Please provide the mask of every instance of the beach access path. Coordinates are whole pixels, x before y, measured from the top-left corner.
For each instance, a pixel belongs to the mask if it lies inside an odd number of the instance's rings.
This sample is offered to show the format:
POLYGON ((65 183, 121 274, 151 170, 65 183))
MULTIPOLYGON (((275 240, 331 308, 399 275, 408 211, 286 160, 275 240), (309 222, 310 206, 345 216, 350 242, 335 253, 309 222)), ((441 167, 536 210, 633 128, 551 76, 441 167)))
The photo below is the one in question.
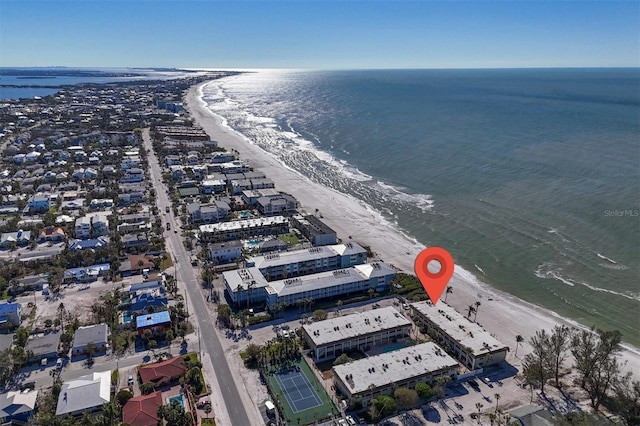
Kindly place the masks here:
MULTIPOLYGON (((299 201, 301 208, 311 214, 317 209, 321 212, 324 222, 334 229, 343 240, 349 237, 360 244, 371 247, 377 259, 394 266, 404 272, 414 274, 413 261, 424 247, 391 226, 380 214, 354 198, 316 183, 286 166, 242 135, 223 124, 223 120, 208 109, 201 98, 202 87, 208 83, 203 83, 190 88, 185 99, 185 107, 194 119, 220 147, 238 151, 240 157, 274 181, 277 190, 289 193, 299 201)), ((538 331, 542 329, 549 331, 558 323, 578 328, 578 323, 568 321, 547 310, 495 289, 481 282, 472 274, 456 266, 449 285, 453 287, 453 293, 448 296, 447 303, 463 313, 477 301, 481 302, 477 316, 478 323, 504 343, 515 349, 517 334, 526 339, 518 353, 524 354, 532 350, 527 342, 538 331)), ((640 371, 640 351, 634 348, 627 348, 622 355, 630 371, 640 371)))

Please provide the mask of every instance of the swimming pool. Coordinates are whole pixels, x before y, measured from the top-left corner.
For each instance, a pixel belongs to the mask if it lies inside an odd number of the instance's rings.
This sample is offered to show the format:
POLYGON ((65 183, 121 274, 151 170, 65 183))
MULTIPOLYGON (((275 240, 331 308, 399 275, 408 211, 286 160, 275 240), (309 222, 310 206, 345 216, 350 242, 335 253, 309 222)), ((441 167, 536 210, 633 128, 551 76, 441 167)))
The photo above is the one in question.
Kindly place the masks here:
POLYGON ((178 395, 176 396, 175 396, 167 398, 167 403, 171 406, 173 401, 177 401, 183 408, 185 408, 184 401, 182 395, 178 395))
POLYGON ((244 243, 244 247, 248 249, 254 249, 260 247, 258 246, 266 240, 262 239, 254 239, 256 240, 252 240, 246 241, 244 243))
POLYGON ((397 343, 399 344, 392 345, 383 349, 382 352, 383 353, 393 352, 393 351, 401 349, 406 347, 408 346, 404 343, 397 343))

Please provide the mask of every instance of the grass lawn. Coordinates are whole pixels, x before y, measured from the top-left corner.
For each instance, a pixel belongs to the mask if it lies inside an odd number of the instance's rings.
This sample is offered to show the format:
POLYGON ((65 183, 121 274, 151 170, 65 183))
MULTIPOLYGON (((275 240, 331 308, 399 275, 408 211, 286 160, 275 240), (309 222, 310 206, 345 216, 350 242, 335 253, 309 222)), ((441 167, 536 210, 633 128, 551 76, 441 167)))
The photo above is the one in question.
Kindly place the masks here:
POLYGON ((204 426, 215 426, 216 424, 214 419, 212 418, 205 418, 201 419, 201 425, 204 426))
POLYGON ((167 256, 161 261, 160 266, 160 270, 163 271, 168 268, 172 266, 173 266, 171 256, 167 256))
POLYGON ((293 245, 298 244, 299 240, 295 234, 291 233, 287 234, 283 234, 279 235, 278 236, 277 238, 285 242, 289 245, 293 245))
POLYGON ((328 395, 318 380, 305 360, 302 359, 291 364, 298 366, 318 395, 324 404, 317 406, 295 413, 285 397, 275 374, 265 375, 272 393, 283 408, 282 413, 286 419, 288 425, 293 425, 297 426, 310 424, 322 419, 329 417, 332 413, 337 414, 338 412, 328 395))

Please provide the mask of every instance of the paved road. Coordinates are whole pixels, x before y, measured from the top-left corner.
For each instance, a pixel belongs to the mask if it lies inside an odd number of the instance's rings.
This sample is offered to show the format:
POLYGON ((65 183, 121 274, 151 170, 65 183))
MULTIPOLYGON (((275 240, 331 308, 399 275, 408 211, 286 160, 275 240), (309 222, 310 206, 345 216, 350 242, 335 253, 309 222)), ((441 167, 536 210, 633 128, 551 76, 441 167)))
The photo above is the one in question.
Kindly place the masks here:
POLYGON ((173 217, 173 213, 165 214, 165 207, 171 205, 166 189, 162 183, 161 170, 156 156, 153 150, 148 128, 144 130, 143 135, 144 145, 148 152, 148 158, 151 180, 156 192, 157 204, 163 219, 163 226, 166 230, 166 221, 171 222, 171 231, 165 231, 165 238, 176 262, 176 278, 184 282, 193 311, 190 318, 200 330, 201 343, 211 359, 215 373, 230 420, 232 425, 249 425, 255 423, 250 420, 240 397, 237 387, 226 360, 225 355, 202 293, 199 288, 199 282, 190 263, 190 258, 185 249, 180 236, 179 222, 173 217))

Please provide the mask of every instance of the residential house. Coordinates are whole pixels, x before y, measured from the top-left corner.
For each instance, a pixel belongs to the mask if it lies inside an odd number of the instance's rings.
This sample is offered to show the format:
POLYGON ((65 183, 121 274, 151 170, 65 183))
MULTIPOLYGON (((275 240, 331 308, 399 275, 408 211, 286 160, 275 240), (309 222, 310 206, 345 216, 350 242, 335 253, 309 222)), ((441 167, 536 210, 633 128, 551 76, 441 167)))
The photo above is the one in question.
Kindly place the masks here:
POLYGON ((132 297, 128 311, 131 313, 144 314, 148 314, 150 310, 157 311, 166 310, 168 302, 167 297, 159 291, 153 292, 145 292, 132 297))
POLYGON ((24 246, 28 245, 31 239, 31 231, 24 231, 20 230, 16 232, 2 233, 0 237, 0 246, 4 248, 9 248, 13 246, 24 246))
POLYGON ((92 220, 92 230, 93 236, 104 236, 109 235, 109 220, 108 216, 111 214, 108 212, 98 212, 93 215, 92 220))
POLYGON ((131 295, 139 295, 145 293, 151 293, 164 294, 165 292, 163 285, 161 281, 153 280, 155 281, 147 281, 139 283, 133 284, 130 287, 127 292, 131 295))
POLYGON ((149 245, 149 241, 145 235, 135 234, 126 234, 122 236, 121 242, 122 240, 123 249, 126 251, 146 250, 149 245))
POLYGON ((77 168, 79 169, 75 169, 72 173, 72 178, 76 180, 81 181, 85 179, 85 169, 83 168, 77 168))
POLYGON ((22 313, 21 304, 19 303, 0 303, 0 326, 3 326, 7 325, 16 327, 20 326, 22 318, 21 317, 22 313))
POLYGON ((165 157, 165 161, 167 165, 168 166, 181 165, 182 163, 182 159, 180 156, 176 155, 168 155, 165 157))
POLYGON ((171 321, 170 316, 168 311, 162 311, 144 315, 140 315, 136 317, 136 329, 139 335, 143 335, 145 330, 149 329, 155 334, 160 333, 171 328, 171 321))
POLYGON ((50 208, 50 194, 35 194, 30 197, 28 201, 28 205, 29 211, 34 212, 47 212, 50 208))
POLYGON ((142 182, 144 179, 144 173, 142 169, 138 168, 131 168, 127 170, 126 171, 124 177, 119 181, 122 183, 131 183, 142 182))
POLYGON ((92 199, 89 205, 90 209, 94 210, 107 208, 111 208, 114 204, 113 199, 92 199))
POLYGON ((185 374, 187 370, 183 358, 178 356, 159 362, 145 365, 140 367, 138 372, 142 383, 151 383, 156 387, 171 383, 176 381, 185 374))
POLYGON ((212 155, 211 160, 212 163, 217 163, 217 164, 230 162, 235 160, 235 156, 233 154, 225 152, 216 152, 212 155))
POLYGON ((72 349, 72 356, 76 356, 86 354, 89 343, 93 343, 96 352, 100 352, 105 351, 108 347, 108 341, 110 333, 107 323, 101 323, 99 324, 79 327, 76 331, 74 337, 72 349))
POLYGON ((43 290, 44 286, 48 284, 48 273, 40 273, 42 274, 26 276, 22 278, 11 280, 9 288, 8 293, 12 295, 17 295, 22 293, 26 291, 39 291, 43 290))
POLYGON ((158 408, 164 404, 161 391, 156 391, 150 394, 137 396, 128 400, 122 409, 122 422, 130 426, 156 426, 161 423, 158 414, 158 408))
POLYGON ((202 183, 202 189, 204 194, 218 194, 224 192, 226 189, 226 181, 221 179, 205 179, 202 183))
POLYGON ((78 239, 88 239, 91 235, 91 216, 83 216, 76 219, 75 224, 75 237, 78 239))
POLYGON ((60 391, 56 412, 56 416, 63 416, 65 415, 78 416, 86 412, 91 412, 100 411, 104 404, 110 403, 111 377, 111 370, 100 372, 95 372, 64 383, 60 391))
POLYGON ((92 180, 96 178, 98 174, 97 170, 93 169, 95 168, 86 168, 84 172, 84 179, 87 180, 92 180))
POLYGON ((193 203, 187 205, 187 211, 192 223, 217 223, 224 219, 231 211, 230 207, 227 202, 217 200, 208 204, 193 203))
POLYGON ((2 419, 4 425, 10 425, 14 424, 19 425, 24 424, 28 424, 30 420, 33 416, 39 391, 35 390, 29 390, 27 391, 10 391, 0 395, 0 419, 2 419))
POLYGON ((39 362, 43 359, 51 360, 55 360, 58 356, 61 332, 50 332, 42 334, 30 336, 26 343, 25 350, 32 355, 27 361, 32 363, 39 362))
POLYGON ((243 245, 240 241, 236 240, 220 243, 214 243, 209 245, 210 258, 214 263, 219 264, 224 264, 233 262, 237 259, 242 255, 242 249, 243 245))
POLYGON ((286 215, 295 213, 297 206, 297 201, 293 196, 286 194, 282 194, 276 197, 262 197, 257 200, 257 208, 260 213, 266 216, 281 215, 286 215))
POLYGON ((125 206, 134 204, 142 202, 144 199, 144 194, 141 192, 132 192, 130 193, 122 193, 118 195, 118 202, 120 206, 125 206))
POLYGON ((142 274, 145 269, 149 269, 149 270, 154 268, 153 257, 149 255, 141 254, 129 254, 126 259, 121 261, 121 265, 119 270, 122 277, 126 277, 134 275, 138 275, 142 274))
POLYGON ((74 251, 90 249, 97 249, 105 247, 109 244, 109 237, 105 236, 102 236, 95 239, 88 239, 84 240, 74 239, 70 240, 68 244, 68 248, 70 251, 74 251))
POLYGON ((64 230, 60 227, 54 226, 49 226, 40 230, 38 240, 39 243, 48 242, 57 243, 66 241, 66 234, 64 230))

